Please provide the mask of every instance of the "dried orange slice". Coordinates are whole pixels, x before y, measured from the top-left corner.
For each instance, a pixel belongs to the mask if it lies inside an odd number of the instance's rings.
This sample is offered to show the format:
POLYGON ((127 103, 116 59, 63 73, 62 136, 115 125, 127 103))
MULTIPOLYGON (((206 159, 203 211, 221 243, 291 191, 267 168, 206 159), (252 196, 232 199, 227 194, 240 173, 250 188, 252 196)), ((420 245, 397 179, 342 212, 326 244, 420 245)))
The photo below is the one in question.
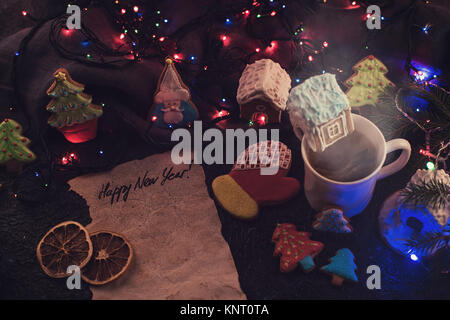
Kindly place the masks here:
POLYGON ((93 247, 87 230, 79 223, 72 221, 66 221, 55 226, 49 230, 39 243, 36 250, 37 257, 41 266, 45 273, 51 277, 58 278, 63 278, 71 275, 66 273, 69 265, 77 265, 81 270, 89 261, 93 252, 93 247))
POLYGON ((94 285, 100 285, 108 283, 114 280, 124 273, 128 268, 133 257, 133 251, 131 246, 124 236, 108 231, 101 231, 91 234, 91 241, 93 245, 93 254, 89 262, 82 271, 82 278, 87 282, 94 285))

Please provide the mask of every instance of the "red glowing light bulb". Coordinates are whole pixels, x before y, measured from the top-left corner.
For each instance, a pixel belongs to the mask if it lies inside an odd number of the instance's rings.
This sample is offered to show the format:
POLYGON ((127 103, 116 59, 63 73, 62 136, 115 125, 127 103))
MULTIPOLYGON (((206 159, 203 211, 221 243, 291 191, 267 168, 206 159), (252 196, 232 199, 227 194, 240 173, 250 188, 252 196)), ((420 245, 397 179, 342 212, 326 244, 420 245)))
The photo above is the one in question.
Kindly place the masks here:
POLYGON ((27 11, 23 10, 22 13, 23 16, 26 16, 27 15, 27 11))
POLYGON ((324 41, 323 44, 324 47, 328 47, 328 42, 326 41, 324 41))
POLYGON ((139 11, 139 7, 138 6, 134 6, 133 8, 134 12, 138 13, 137 12, 139 11))
POLYGON ((276 11, 272 11, 270 14, 272 17, 276 15, 277 14, 276 11))
POLYGON ((69 160, 68 161, 67 157, 63 156, 65 157, 62 157, 61 161, 63 165, 64 165, 68 164, 69 160))
POLYGON ((310 54, 308 57, 308 59, 311 63, 314 59, 310 54))
POLYGON ((157 120, 157 116, 153 116, 152 118, 152 122, 155 122, 157 120))
POLYGON ((260 48, 256 48, 255 50, 258 54, 260 52, 260 48))
POLYGON ((224 41, 228 40, 227 39, 227 37, 228 36, 225 35, 221 36, 221 40, 224 41))
POLYGON ((177 54, 175 54, 174 57, 174 59, 179 60, 181 59, 181 55, 177 54))
POLYGON ((73 29, 67 29, 63 28, 62 31, 65 36, 68 36, 72 33, 73 29))
POLYGON ((354 0, 351 4, 353 5, 351 6, 356 6, 357 2, 355 1, 354 0))
POLYGON ((123 34, 120 34, 119 38, 121 39, 121 40, 125 38, 125 34, 121 33, 123 34))
POLYGON ((165 37, 160 37, 159 40, 161 42, 163 42, 165 39, 165 37))
POLYGON ((122 15, 126 13, 126 9, 122 8, 121 11, 121 13, 122 15))

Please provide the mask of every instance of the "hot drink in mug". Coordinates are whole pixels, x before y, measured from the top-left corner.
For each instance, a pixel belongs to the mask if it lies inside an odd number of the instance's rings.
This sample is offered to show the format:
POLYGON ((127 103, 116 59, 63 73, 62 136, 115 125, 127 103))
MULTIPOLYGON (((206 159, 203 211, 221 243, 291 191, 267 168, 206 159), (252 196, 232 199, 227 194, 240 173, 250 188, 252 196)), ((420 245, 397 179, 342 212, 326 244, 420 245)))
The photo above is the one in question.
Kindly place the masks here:
POLYGON ((352 114, 355 129, 352 133, 336 142, 321 152, 313 152, 308 146, 303 136, 301 151, 305 166, 305 192, 307 200, 315 210, 320 211, 326 206, 335 205, 342 207, 346 216, 351 217, 363 211, 370 201, 377 180, 382 179, 402 169, 407 163, 410 157, 411 149, 409 142, 403 139, 396 139, 386 142, 380 130, 369 120, 359 115, 352 114), (383 166, 387 154, 396 150, 402 150, 400 157, 391 164, 383 166))

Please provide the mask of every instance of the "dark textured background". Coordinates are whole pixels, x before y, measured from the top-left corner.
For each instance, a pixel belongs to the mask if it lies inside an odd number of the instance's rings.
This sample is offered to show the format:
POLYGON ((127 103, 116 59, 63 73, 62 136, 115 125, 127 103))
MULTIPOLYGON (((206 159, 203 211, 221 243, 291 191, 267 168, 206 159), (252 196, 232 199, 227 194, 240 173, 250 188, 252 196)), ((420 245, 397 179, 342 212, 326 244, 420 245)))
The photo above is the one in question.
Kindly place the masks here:
MULTIPOLYGON (((0 299, 88 299, 92 295, 84 282, 82 291, 67 291, 64 280, 49 279, 41 270, 35 257, 35 248, 39 240, 51 226, 68 219, 87 224, 90 220, 88 209, 84 200, 69 190, 65 181, 82 174, 103 170, 123 162, 144 157, 163 150, 147 144, 139 137, 134 127, 123 123, 117 111, 118 107, 126 108, 143 118, 151 104, 151 98, 162 66, 161 61, 144 61, 125 70, 107 70, 89 67, 60 58, 48 43, 48 25, 44 25, 32 40, 19 70, 24 110, 9 112, 10 72, 12 57, 26 31, 11 35, 30 24, 19 15, 24 5, 32 12, 46 14, 57 9, 58 1, 21 1, 3 0, 0 4, 0 68, 0 117, 8 116, 20 120, 35 142, 32 147, 41 160, 28 167, 21 176, 15 179, 0 171, 0 181, 4 186, 0 193, 0 299), (101 118, 98 139, 81 145, 71 145, 56 131, 45 127, 47 115, 43 109, 48 100, 44 91, 50 84, 53 71, 62 66, 68 68, 74 79, 87 85, 86 92, 93 94, 96 102, 106 102, 105 115, 101 118), (53 159, 59 158, 67 152, 76 151, 81 161, 80 165, 67 170, 55 170, 44 161, 46 153, 37 136, 41 132, 53 159), (22 111, 26 111, 31 116, 29 124, 22 111), (99 149, 104 151, 104 157, 98 154, 99 149)), ((341 247, 349 247, 355 254, 360 282, 356 284, 346 283, 341 289, 331 286, 330 277, 316 270, 306 275, 300 269, 288 274, 279 273, 279 258, 272 258, 273 246, 270 240, 276 224, 286 222, 293 223, 301 230, 311 230, 313 212, 302 193, 285 204, 263 209, 257 219, 250 222, 237 220, 218 207, 223 236, 229 244, 237 268, 242 289, 250 299, 397 299, 450 298, 448 275, 440 272, 446 268, 448 261, 441 257, 422 263, 414 263, 394 253, 383 244, 378 233, 377 217, 383 201, 391 194, 404 186, 420 163, 414 158, 404 170, 378 183, 372 201, 364 212, 350 220, 356 232, 347 236, 327 235, 314 232, 312 239, 325 242, 325 250, 315 259, 317 266, 322 266, 341 247), (379 265, 382 272, 382 290, 369 291, 364 284, 367 278, 365 270, 371 264, 379 265)), ((368 53, 361 46, 367 32, 360 23, 361 12, 343 12, 329 7, 320 9, 316 15, 304 14, 305 26, 319 39, 328 40, 331 48, 325 58, 327 65, 339 66, 346 71, 339 76, 341 81, 351 74, 351 66, 368 53)), ((424 23, 431 19, 436 26, 433 37, 424 37, 420 33, 414 58, 444 70, 444 81, 448 80, 448 50, 450 9, 446 1, 435 1, 433 6, 423 10, 420 16, 424 23)), ((405 78, 403 68, 406 47, 404 21, 400 21, 388 32, 384 33, 374 41, 369 52, 383 60, 390 70, 389 78, 395 81, 405 78)), ((216 83, 208 84, 193 91, 194 100, 205 120, 211 108, 204 97, 234 97, 240 70, 216 83)), ((176 25, 201 13, 207 1, 163 1, 168 17, 176 25), (176 4, 184 10, 168 10, 176 4)), ((303 164, 300 154, 300 146, 284 116, 281 138, 293 151, 293 162, 290 175, 303 182, 303 164)), ((229 172, 231 166, 204 166, 208 189, 216 176, 229 172)), ((185 50, 201 57, 202 48, 199 39, 203 32, 197 31, 189 38, 185 50)), ((109 29, 100 25, 103 21, 100 13, 94 13, 95 19, 88 16, 85 21, 102 32, 109 29)), ((280 47, 280 53, 272 57, 284 65, 291 59, 289 51, 280 47)), ((181 73, 189 84, 199 70, 182 68, 181 73)), ((419 146, 423 143, 423 137, 410 135, 409 139, 413 145, 415 156, 419 146)), ((410 2, 401 0, 391 9, 391 13, 410 2)), ((260 25, 261 29, 271 30, 271 26, 260 25)))

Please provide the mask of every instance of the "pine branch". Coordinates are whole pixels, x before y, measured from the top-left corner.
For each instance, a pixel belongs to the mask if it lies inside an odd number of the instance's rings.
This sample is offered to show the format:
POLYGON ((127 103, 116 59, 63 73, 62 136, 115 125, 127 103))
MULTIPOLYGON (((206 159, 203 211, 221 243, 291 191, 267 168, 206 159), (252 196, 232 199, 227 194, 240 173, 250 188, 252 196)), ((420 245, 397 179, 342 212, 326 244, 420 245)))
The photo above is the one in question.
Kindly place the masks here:
MULTIPOLYGON (((428 124, 428 126, 433 125, 437 127, 448 127, 450 120, 450 103, 449 92, 442 88, 438 86, 431 84, 425 85, 418 85, 414 83, 408 83, 399 87, 405 92, 407 96, 414 96, 423 99, 431 104, 427 109, 428 119, 432 120, 428 124)), ((404 98, 405 94, 401 95, 402 104, 405 104, 404 98)))
POLYGON ((406 245, 412 250, 420 254, 430 254, 435 251, 448 245, 450 240, 450 236, 446 235, 442 232, 428 232, 423 234, 421 233, 414 233, 409 240, 405 240, 406 245))
POLYGON ((403 203, 408 204, 412 204, 415 206, 419 205, 423 205, 426 207, 431 207, 434 209, 438 209, 446 207, 448 203, 448 199, 450 195, 450 187, 443 182, 433 179, 428 182, 422 181, 418 183, 409 183, 406 188, 402 190, 401 194, 404 198, 403 199, 403 203))

